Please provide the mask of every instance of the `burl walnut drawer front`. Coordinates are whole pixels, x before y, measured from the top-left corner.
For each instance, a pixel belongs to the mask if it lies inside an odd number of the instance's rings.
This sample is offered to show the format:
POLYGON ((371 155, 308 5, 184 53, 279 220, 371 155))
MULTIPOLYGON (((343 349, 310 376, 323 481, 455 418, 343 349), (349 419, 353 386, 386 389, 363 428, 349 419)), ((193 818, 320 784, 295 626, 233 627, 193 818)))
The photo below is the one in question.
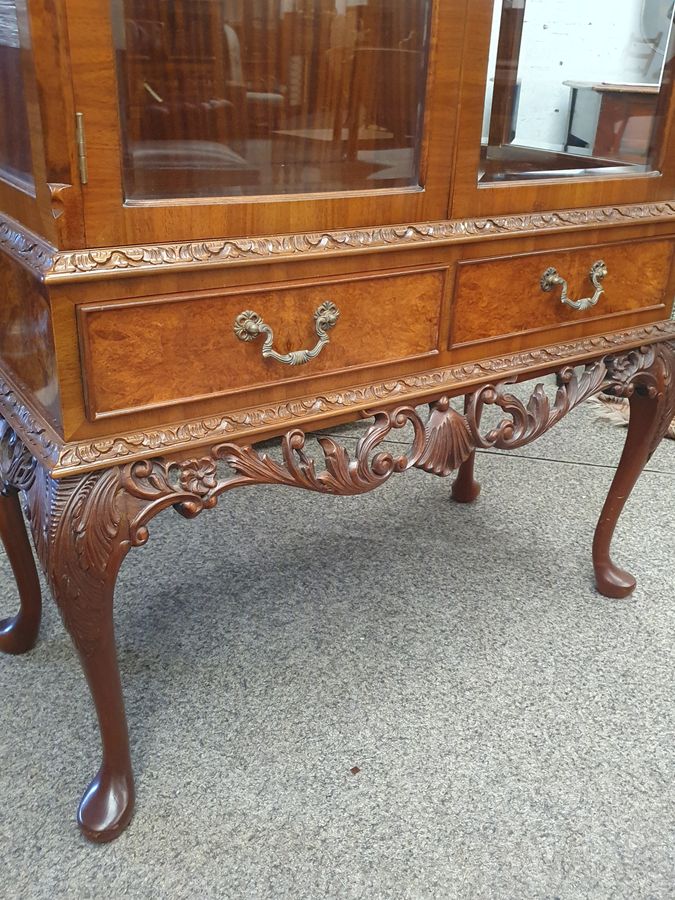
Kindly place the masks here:
POLYGON ((622 327, 621 316, 639 311, 653 311, 651 319, 657 321, 670 315, 664 304, 665 294, 670 280, 673 246, 668 240, 625 244, 601 245, 568 250, 554 250, 514 257, 462 262, 458 268, 451 331, 451 346, 455 346, 582 323, 589 323, 587 334, 622 327), (614 316, 618 321, 608 323, 614 316))
POLYGON ((92 419, 133 410, 167 405, 294 380, 425 356, 437 352, 440 316, 447 268, 439 267, 355 276, 224 292, 146 298, 113 303, 87 304, 77 309, 87 416, 92 419))

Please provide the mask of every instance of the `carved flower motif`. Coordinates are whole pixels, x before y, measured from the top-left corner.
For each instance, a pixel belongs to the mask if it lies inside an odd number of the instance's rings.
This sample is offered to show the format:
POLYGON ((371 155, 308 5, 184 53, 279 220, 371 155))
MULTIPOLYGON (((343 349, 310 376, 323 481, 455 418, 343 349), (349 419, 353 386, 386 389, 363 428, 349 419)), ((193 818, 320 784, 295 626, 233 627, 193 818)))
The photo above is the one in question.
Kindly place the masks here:
POLYGON ((180 485, 181 489, 202 499, 206 498, 218 485, 216 461, 208 457, 196 460, 189 460, 182 464, 180 470, 180 485))

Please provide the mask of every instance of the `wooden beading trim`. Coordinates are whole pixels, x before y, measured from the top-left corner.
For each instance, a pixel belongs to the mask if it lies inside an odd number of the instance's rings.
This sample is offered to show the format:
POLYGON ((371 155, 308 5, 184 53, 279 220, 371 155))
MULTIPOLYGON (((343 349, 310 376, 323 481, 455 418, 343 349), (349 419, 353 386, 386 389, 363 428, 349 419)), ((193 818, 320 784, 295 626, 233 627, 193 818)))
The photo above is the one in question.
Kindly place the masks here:
POLYGON ((57 250, 46 241, 7 217, 0 216, 0 248, 36 273, 45 282, 68 281, 116 276, 209 268, 233 264, 256 263, 355 253, 400 249, 417 246, 434 246, 481 239, 544 233, 675 220, 675 201, 591 208, 422 223, 405 225, 271 236, 73 250, 57 250))

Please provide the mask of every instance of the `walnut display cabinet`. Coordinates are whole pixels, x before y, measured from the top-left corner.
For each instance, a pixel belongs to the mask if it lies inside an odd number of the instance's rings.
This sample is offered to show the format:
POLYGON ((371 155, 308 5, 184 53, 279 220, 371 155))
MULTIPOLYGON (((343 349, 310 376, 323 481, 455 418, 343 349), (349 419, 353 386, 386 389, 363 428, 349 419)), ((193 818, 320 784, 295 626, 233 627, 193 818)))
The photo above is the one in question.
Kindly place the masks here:
POLYGON ((35 645, 40 619, 40 591, 19 501, 23 503, 38 557, 83 667, 101 727, 102 763, 79 806, 78 823, 88 839, 111 840, 130 822, 134 785, 113 625, 113 595, 117 572, 128 550, 146 543, 152 517, 170 507, 188 519, 213 507, 226 491, 250 484, 280 484, 327 494, 359 495, 414 467, 442 477, 457 471, 452 493, 459 503, 476 500, 475 450, 520 448, 545 432, 588 397, 603 392, 630 397, 631 419, 624 453, 597 528, 592 554, 597 588, 605 597, 625 598, 636 584, 609 556, 613 529, 636 480, 675 415, 675 266, 675 156, 672 3, 644 15, 650 0, 615 3, 611 22, 593 0, 285 0, 0 0, 0 532, 19 585, 21 609, 0 624, 0 650, 19 654, 35 645), (325 431, 360 418, 363 435, 352 453, 325 431), (510 385, 556 372, 559 388, 535 387, 526 401, 510 385), (396 456, 381 443, 404 427, 410 444, 396 456), (278 438, 281 452, 255 447, 278 438))

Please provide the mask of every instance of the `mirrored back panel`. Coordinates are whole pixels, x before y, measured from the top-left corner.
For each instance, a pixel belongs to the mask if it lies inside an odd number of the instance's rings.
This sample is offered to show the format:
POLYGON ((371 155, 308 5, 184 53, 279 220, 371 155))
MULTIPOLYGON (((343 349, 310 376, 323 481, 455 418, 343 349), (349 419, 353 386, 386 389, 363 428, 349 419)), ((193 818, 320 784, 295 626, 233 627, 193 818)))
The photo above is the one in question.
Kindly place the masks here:
POLYGON ((612 175, 654 171, 658 167, 664 118, 671 87, 671 70, 673 63, 673 0, 494 0, 494 15, 486 94, 479 179, 481 183, 594 175, 612 175))
POLYGON ((432 0, 112 0, 112 12, 121 114, 125 197, 129 202, 182 198, 296 194, 412 187, 420 184, 420 162, 432 0))

